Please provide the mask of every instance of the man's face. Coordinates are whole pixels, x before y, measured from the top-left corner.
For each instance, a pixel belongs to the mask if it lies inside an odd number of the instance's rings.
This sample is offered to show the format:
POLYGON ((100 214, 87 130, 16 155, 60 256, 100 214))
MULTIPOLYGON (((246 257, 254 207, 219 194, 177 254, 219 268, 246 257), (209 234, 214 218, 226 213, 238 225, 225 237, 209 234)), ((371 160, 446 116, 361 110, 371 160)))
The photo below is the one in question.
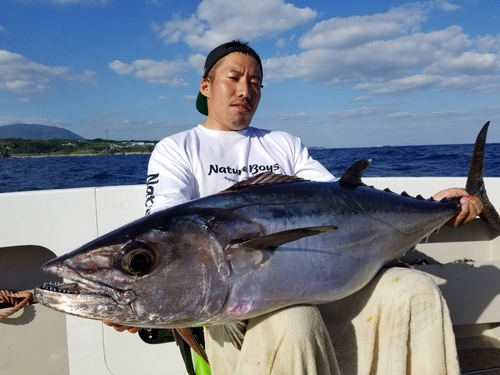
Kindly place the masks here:
POLYGON ((260 66, 253 57, 238 52, 234 52, 226 56, 219 67, 215 70, 215 75, 213 80, 206 78, 202 80, 200 91, 207 97, 208 107, 208 117, 204 125, 208 128, 215 130, 233 131, 246 129, 249 125, 253 116, 257 109, 261 95, 261 91, 262 79, 260 66))

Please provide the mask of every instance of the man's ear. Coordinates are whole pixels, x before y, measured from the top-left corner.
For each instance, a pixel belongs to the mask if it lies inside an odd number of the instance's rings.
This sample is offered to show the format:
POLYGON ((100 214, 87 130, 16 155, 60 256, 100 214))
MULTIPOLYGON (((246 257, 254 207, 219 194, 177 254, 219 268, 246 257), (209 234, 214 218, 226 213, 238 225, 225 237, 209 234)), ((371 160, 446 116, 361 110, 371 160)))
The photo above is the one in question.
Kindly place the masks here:
POLYGON ((205 97, 209 98, 210 94, 210 88, 211 82, 209 78, 206 77, 202 79, 200 86, 200 91, 205 97))

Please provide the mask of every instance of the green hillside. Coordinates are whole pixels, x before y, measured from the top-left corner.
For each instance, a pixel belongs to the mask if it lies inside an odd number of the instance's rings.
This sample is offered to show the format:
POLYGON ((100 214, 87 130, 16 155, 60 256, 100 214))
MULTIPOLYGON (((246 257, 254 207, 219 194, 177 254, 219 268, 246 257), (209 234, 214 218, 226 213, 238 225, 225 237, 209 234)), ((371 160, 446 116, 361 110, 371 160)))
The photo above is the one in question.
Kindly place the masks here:
POLYGON ((0 139, 21 139, 44 140, 62 139, 67 140, 84 140, 84 138, 75 133, 65 129, 53 126, 34 124, 29 124, 17 123, 19 124, 6 125, 0 126, 0 139))

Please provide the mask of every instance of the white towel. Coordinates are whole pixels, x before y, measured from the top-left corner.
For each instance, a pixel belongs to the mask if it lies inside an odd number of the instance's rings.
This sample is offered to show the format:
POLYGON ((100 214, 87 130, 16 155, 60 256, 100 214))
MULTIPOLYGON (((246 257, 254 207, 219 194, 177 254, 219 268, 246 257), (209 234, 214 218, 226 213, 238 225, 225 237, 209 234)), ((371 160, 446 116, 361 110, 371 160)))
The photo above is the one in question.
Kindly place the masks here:
POLYGON ((261 316, 250 320, 241 352, 234 348, 222 326, 213 326, 205 330, 207 351, 213 375, 403 375, 454 375, 459 373, 454 336, 447 306, 439 290, 430 277, 418 271, 398 268, 382 271, 372 282, 359 292, 340 301, 319 307, 311 306, 296 306, 261 316))

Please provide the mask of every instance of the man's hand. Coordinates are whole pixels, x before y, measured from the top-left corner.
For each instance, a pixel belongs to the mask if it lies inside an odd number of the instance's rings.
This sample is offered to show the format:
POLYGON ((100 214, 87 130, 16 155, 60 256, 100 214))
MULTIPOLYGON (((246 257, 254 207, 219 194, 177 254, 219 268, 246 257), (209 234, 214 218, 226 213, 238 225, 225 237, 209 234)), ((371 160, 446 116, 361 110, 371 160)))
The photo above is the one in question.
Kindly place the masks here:
POLYGON ((452 188, 443 190, 434 195, 435 200, 439 201, 445 198, 449 199, 460 198, 461 212, 448 221, 446 224, 451 227, 457 227, 462 226, 468 223, 481 213, 483 206, 480 200, 476 197, 469 194, 465 189, 459 188, 452 188))
POLYGON ((137 333, 140 329, 141 331, 141 327, 134 327, 126 326, 110 322, 104 321, 103 323, 108 326, 113 327, 116 331, 120 332, 124 332, 126 330, 131 333, 137 333))

